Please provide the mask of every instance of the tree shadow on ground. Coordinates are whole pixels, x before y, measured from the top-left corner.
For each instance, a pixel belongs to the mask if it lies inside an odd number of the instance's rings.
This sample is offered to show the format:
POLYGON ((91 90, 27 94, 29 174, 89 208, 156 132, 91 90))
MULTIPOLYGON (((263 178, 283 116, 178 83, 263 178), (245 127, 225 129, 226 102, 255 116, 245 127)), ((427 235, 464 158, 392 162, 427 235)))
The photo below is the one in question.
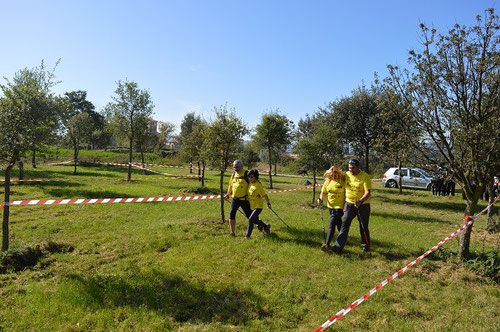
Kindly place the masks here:
MULTIPOLYGON (((27 179, 31 178, 48 179, 53 179, 59 177, 57 176, 62 176, 70 178, 74 178, 76 179, 88 177, 96 177, 105 178, 110 176, 101 173, 89 171, 80 172, 75 175, 73 174, 73 170, 47 170, 25 171, 24 176, 27 179)), ((11 176, 13 179, 17 179, 18 175, 17 172, 13 172, 11 176)), ((3 173, 0 174, 3 176, 3 173)))
POLYGON ((42 188, 43 192, 51 196, 50 198, 81 198, 85 199, 104 198, 128 198, 137 197, 137 195, 131 195, 126 193, 106 190, 106 191, 101 190, 97 191, 87 190, 75 190, 64 188, 42 188))
POLYGON ((248 321, 265 317, 271 314, 262 308, 263 299, 249 290, 239 290, 233 287, 219 287, 215 290, 209 289, 202 283, 196 283, 188 281, 178 276, 169 275, 158 271, 152 271, 146 274, 142 273, 127 277, 121 277, 113 275, 106 276, 76 275, 70 275, 67 280, 75 286, 78 295, 75 299, 76 305, 84 306, 97 309, 126 307, 139 308, 146 308, 171 317, 178 322, 196 321, 207 322, 218 322, 239 325, 248 321))
POLYGON ((399 204, 401 205, 421 207, 426 209, 437 210, 447 210, 453 212, 463 212, 465 209, 465 204, 461 203, 448 201, 449 202, 439 201, 433 201, 433 202, 414 200, 401 198, 389 197, 381 197, 380 200, 385 203, 399 204))
POLYGON ((375 211, 372 211, 370 215, 378 217, 385 219, 394 220, 408 221, 412 222, 435 223, 441 223, 450 224, 454 222, 451 220, 444 220, 439 218, 422 216, 410 215, 406 215, 395 213, 391 213, 375 211))

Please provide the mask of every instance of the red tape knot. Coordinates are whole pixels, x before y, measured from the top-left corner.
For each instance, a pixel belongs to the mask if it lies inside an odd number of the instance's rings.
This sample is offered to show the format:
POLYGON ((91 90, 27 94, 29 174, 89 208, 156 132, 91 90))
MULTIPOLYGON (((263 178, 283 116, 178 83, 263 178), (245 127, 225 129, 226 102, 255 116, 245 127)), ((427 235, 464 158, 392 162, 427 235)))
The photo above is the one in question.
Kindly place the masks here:
POLYGON ((472 221, 475 219, 471 216, 465 216, 464 219, 466 221, 472 221))

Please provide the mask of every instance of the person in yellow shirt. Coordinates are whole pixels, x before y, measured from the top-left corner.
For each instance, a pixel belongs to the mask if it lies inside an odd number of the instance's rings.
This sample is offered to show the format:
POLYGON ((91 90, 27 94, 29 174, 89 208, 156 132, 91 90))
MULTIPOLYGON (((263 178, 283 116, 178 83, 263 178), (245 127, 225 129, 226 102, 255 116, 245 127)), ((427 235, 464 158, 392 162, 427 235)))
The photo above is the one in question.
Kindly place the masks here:
POLYGON ((352 220, 357 216, 360 226, 361 246, 363 251, 370 251, 370 235, 369 231, 370 201, 372 185, 370 176, 365 172, 360 169, 359 161, 355 159, 351 159, 348 164, 349 171, 346 173, 345 186, 346 190, 345 195, 345 199, 344 216, 339 234, 332 249, 335 253, 340 253, 343 249, 347 241, 349 231, 352 220))
POLYGON ((243 162, 240 160, 235 160, 233 163, 233 169, 234 171, 229 180, 229 184, 228 188, 227 193, 224 197, 224 199, 232 198, 231 204, 230 217, 230 236, 236 236, 235 232, 236 214, 239 207, 243 208, 243 211, 247 218, 249 218, 252 211, 251 211, 249 202, 247 198, 248 184, 249 184, 247 176, 248 172, 243 170, 243 162))
POLYGON ((254 224, 258 225, 259 230, 263 230, 269 235, 271 224, 266 224, 258 218, 263 209, 263 198, 267 201, 268 208, 271 208, 271 203, 268 196, 265 191, 259 179, 259 173, 257 169, 253 169, 248 172, 249 185, 248 188, 248 198, 250 205, 252 211, 249 218, 247 231, 246 238, 250 238, 254 227, 254 224))
POLYGON ((345 173, 341 171, 338 167, 332 166, 324 175, 325 179, 318 202, 320 206, 323 202, 325 195, 327 196, 327 205, 330 216, 328 234, 327 233, 326 243, 322 245, 321 249, 326 252, 330 251, 330 243, 335 232, 335 227, 340 232, 342 222, 343 210, 345 202, 345 173))

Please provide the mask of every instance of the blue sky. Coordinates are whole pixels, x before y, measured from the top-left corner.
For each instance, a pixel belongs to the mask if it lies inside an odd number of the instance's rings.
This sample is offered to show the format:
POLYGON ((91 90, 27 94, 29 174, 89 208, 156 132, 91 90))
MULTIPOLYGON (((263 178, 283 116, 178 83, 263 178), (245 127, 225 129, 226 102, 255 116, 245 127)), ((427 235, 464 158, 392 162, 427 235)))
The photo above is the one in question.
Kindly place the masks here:
POLYGON ((61 82, 54 90, 59 93, 76 90, 86 90, 90 101, 100 110, 110 101, 116 87, 116 81, 128 79, 138 82, 139 87, 150 90, 155 106, 155 119, 174 123, 178 129, 184 115, 191 110, 210 120, 213 107, 226 103, 250 126, 257 124, 264 111, 277 108, 296 123, 302 117, 328 102, 347 94, 363 82, 369 85, 376 71, 385 76, 387 63, 405 66, 409 48, 418 48, 418 24, 423 22, 445 32, 456 23, 470 25, 475 22, 475 16, 491 6, 499 13, 498 2, 493 0, 348 1, 216 1, 107 1, 46 1, 0 0, 1 15, 0 24, 0 76, 9 78, 21 68, 37 66, 43 58, 50 67, 59 58, 63 59, 55 73, 61 82))

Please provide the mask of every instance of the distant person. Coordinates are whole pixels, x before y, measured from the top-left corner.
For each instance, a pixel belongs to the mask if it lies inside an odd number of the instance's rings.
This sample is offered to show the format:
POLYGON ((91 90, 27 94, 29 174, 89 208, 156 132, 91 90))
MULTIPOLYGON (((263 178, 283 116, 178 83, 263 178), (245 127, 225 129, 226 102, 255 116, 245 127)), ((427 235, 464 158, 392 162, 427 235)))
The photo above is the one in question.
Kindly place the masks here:
POLYGON ((269 235, 271 226, 270 224, 266 224, 258 218, 263 209, 263 198, 267 201, 268 208, 271 208, 271 203, 268 196, 259 180, 259 173, 257 169, 253 169, 248 172, 248 178, 249 182, 248 189, 248 200, 250 204, 251 213, 249 217, 246 238, 250 238, 254 227, 254 224, 257 225, 259 230, 264 231, 269 235))
POLYGON ((343 210, 345 202, 345 173, 341 171, 337 166, 333 166, 325 172, 324 176, 325 180, 317 204, 322 205, 325 195, 327 196, 327 205, 330 216, 328 232, 326 239, 326 243, 322 245, 321 249, 326 252, 331 251, 330 244, 336 229, 337 228, 340 233, 342 222, 343 210))
POLYGON ((370 201, 372 185, 370 176, 365 172, 360 169, 359 160, 353 159, 348 162, 349 171, 346 174, 345 186, 346 188, 344 214, 340 231, 332 250, 338 254, 342 251, 347 241, 348 234, 352 221, 356 215, 360 226, 361 246, 363 251, 370 251, 370 245, 369 221, 370 213, 370 201))
POLYGON ((224 199, 232 198, 231 204, 230 217, 229 224, 230 222, 230 235, 235 237, 236 214, 239 207, 241 207, 243 211, 247 218, 249 218, 251 214, 250 204, 247 198, 248 186, 249 182, 247 176, 248 171, 243 171, 243 162, 240 160, 235 160, 232 167, 234 171, 229 180, 229 184, 228 188, 227 193, 224 197, 224 199))

